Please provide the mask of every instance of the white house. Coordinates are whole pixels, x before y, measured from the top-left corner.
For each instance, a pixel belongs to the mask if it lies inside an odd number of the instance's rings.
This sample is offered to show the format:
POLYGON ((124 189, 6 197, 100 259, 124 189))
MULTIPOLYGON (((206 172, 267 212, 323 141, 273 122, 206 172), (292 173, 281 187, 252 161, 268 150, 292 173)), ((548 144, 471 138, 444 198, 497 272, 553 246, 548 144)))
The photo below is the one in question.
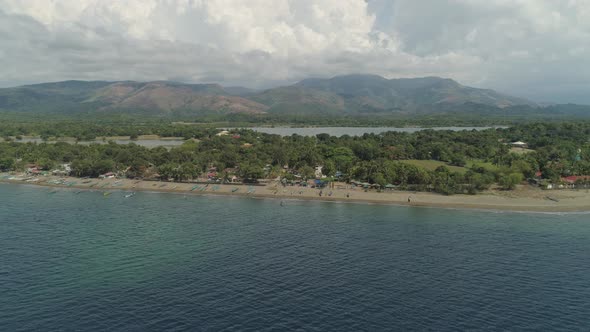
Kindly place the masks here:
POLYGON ((524 149, 528 147, 528 144, 524 142, 520 141, 515 142, 511 143, 511 146, 519 148, 523 148, 524 149))

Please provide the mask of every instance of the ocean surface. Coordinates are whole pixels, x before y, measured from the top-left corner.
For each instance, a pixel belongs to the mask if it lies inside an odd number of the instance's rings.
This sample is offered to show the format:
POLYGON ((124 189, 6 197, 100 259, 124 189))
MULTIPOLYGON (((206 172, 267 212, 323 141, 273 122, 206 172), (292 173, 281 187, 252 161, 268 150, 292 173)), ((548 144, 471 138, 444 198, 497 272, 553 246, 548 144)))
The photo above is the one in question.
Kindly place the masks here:
POLYGON ((590 214, 538 214, 486 212, 336 203, 285 201, 263 199, 142 193, 126 199, 121 191, 104 198, 102 193, 60 189, 53 195, 50 188, 0 184, 0 331, 447 331, 470 330, 495 331, 582 331, 590 328, 590 214))

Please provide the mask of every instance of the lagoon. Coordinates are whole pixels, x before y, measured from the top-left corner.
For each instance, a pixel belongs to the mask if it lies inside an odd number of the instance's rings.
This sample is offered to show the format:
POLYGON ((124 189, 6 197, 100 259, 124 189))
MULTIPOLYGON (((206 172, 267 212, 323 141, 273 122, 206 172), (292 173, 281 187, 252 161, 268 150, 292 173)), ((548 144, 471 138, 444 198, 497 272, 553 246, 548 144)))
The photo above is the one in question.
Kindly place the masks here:
MULTIPOLYGON (((384 127, 303 127, 299 128, 283 127, 253 127, 245 129, 250 129, 261 133, 274 134, 284 136, 290 136, 294 134, 305 136, 313 136, 324 133, 339 137, 343 135, 356 136, 361 136, 365 134, 377 134, 389 131, 412 133, 419 131, 430 129, 435 130, 451 130, 455 131, 462 130, 483 130, 491 128, 506 128, 504 127, 445 127, 423 128, 414 127, 406 128, 384 127)), ((57 140, 50 140, 46 141, 39 137, 24 137, 14 142, 25 143, 55 143, 60 142, 85 145, 94 144, 106 144, 111 141, 117 144, 135 144, 149 148, 162 147, 169 149, 182 145, 185 141, 182 137, 151 138, 142 138, 133 140, 126 138, 120 137, 104 139, 99 139, 87 141, 76 141, 74 138, 68 137, 57 140)))
POLYGON ((388 127, 303 127, 299 128, 283 127, 252 127, 254 128, 248 128, 261 133, 274 134, 284 136, 290 136, 294 134, 305 136, 314 136, 319 134, 326 133, 330 135, 339 137, 344 135, 355 136, 361 136, 365 134, 377 134, 390 131, 399 132, 412 133, 429 129, 434 130, 450 130, 454 131, 467 130, 483 130, 493 128, 506 128, 504 127, 435 127, 431 128, 409 127, 404 128, 388 127))
POLYGON ((101 139, 86 141, 77 141, 73 138, 66 138, 58 140, 51 140, 45 141, 39 137, 25 137, 14 142, 23 143, 34 143, 38 144, 43 143, 53 143, 62 142, 72 144, 88 145, 93 144, 107 144, 112 141, 117 144, 131 144, 131 143, 149 148, 161 147, 170 148, 182 145, 185 141, 183 138, 171 138, 149 139, 136 139, 134 140, 122 138, 108 139, 101 139))

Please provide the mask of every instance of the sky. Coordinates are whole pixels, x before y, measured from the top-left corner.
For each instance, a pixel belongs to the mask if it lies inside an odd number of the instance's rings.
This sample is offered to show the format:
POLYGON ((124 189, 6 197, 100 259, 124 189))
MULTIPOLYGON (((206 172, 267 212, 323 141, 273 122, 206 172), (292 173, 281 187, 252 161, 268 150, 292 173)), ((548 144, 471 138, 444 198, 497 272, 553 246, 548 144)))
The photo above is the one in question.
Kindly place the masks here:
POLYGON ((356 73, 376 74, 389 78, 435 76, 452 78, 465 85, 492 89, 541 102, 569 102, 590 104, 590 1, 586 0, 0 0, 0 86, 4 87, 32 83, 72 79, 91 80, 169 80, 194 83, 215 82, 227 86, 237 85, 260 88, 289 84, 308 77, 327 77, 356 73))

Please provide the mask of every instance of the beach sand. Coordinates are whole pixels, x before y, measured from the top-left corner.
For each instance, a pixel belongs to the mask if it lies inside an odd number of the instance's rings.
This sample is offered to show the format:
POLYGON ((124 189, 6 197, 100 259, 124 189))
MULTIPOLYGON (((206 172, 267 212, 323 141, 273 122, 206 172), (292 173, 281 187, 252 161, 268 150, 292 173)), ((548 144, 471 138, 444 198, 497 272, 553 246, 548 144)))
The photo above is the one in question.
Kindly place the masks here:
POLYGON ((37 177, 38 181, 30 182, 23 180, 24 176, 12 175, 12 180, 6 173, 0 174, 0 182, 27 184, 41 186, 71 188, 90 190, 135 192, 142 191, 148 191, 203 195, 225 195, 261 198, 274 198, 286 200, 290 199, 400 205, 448 208, 540 212, 567 212, 590 211, 590 193, 586 190, 553 190, 547 191, 529 186, 519 186, 515 191, 501 191, 491 190, 475 195, 457 195, 447 196, 434 193, 398 191, 389 191, 379 192, 372 190, 366 192, 361 188, 354 188, 344 183, 336 183, 334 189, 325 188, 321 189, 292 186, 283 187, 280 183, 275 182, 262 186, 254 186, 234 184, 205 184, 150 181, 141 181, 126 179, 83 179, 71 177, 37 177))

